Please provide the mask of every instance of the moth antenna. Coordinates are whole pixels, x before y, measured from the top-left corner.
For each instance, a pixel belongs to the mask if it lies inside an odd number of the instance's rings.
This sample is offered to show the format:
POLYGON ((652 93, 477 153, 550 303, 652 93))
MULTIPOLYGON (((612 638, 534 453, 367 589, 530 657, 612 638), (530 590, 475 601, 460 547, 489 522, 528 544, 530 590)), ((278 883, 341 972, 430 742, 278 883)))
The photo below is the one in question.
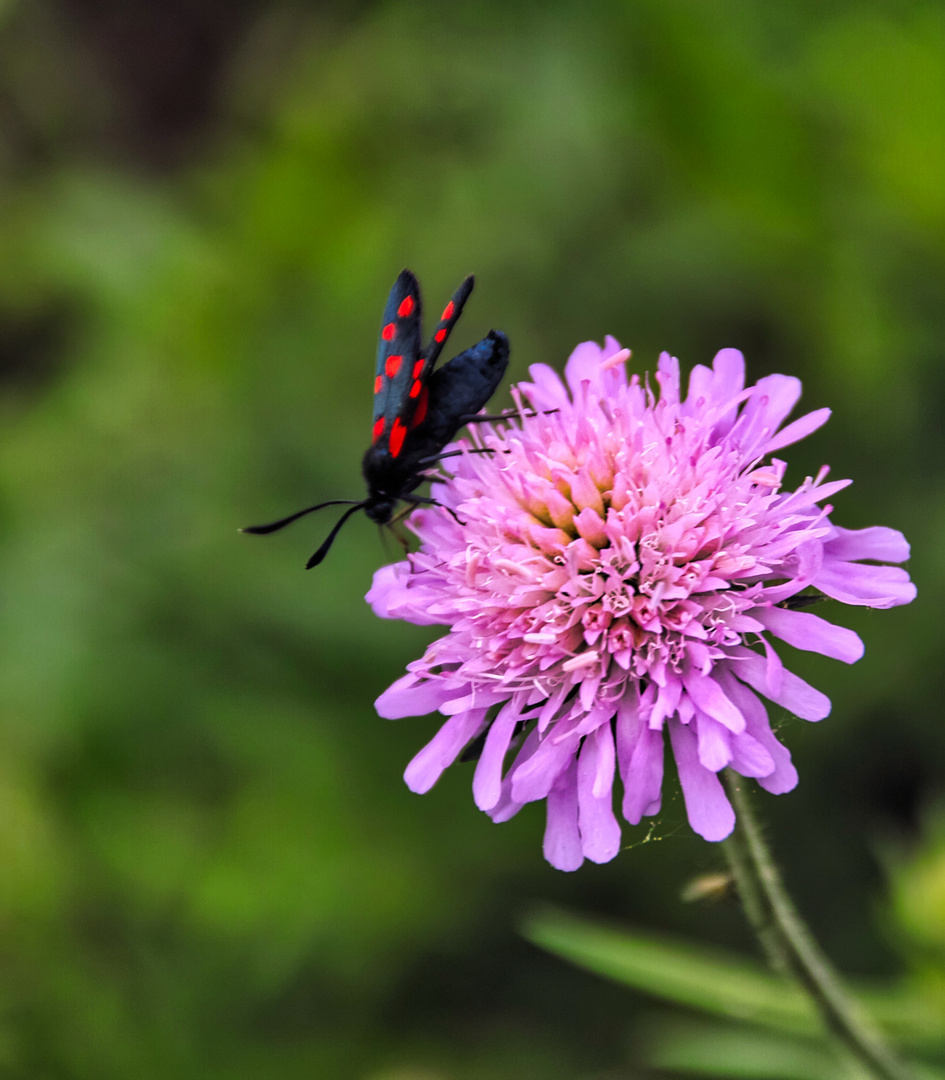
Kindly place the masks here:
POLYGON ((277 531, 310 513, 334 505, 346 505, 355 504, 359 506, 364 504, 355 500, 332 500, 302 510, 280 520, 264 525, 242 528, 238 531, 242 533, 257 535, 265 535, 277 531))
POLYGON ((343 514, 320 547, 311 557, 306 564, 306 569, 312 568, 320 564, 327 554, 338 533, 345 523, 357 510, 363 508, 366 504, 365 500, 354 504, 343 514))

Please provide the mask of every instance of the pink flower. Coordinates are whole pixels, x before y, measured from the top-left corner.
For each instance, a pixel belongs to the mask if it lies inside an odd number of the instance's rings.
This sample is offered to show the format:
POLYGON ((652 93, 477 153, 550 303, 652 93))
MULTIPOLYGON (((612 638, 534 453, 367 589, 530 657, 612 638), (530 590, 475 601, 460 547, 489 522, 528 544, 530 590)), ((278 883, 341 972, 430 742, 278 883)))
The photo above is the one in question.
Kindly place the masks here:
POLYGON ((612 859, 620 847, 620 828, 612 806, 615 774, 622 780, 622 816, 632 824, 659 811, 666 738, 674 755, 691 827, 708 840, 723 840, 733 829, 734 815, 717 774, 726 765, 777 795, 797 785, 790 754, 772 734, 763 697, 812 722, 828 716, 830 700, 782 666, 771 639, 852 663, 864 653, 859 636, 803 608, 802 590, 851 604, 882 608, 910 602, 916 594, 905 570, 885 565, 909 558, 903 534, 880 526, 852 532, 833 525, 827 500, 851 481, 826 481, 827 468, 792 491, 782 487, 786 464, 772 455, 818 429, 830 414, 823 408, 781 427, 801 393, 798 379, 774 374, 745 389, 742 354, 726 349, 690 375, 688 396, 681 398, 679 361, 663 353, 656 373, 659 395, 624 368, 630 354, 609 337, 604 348, 585 342, 570 355, 563 382, 551 368, 538 364, 513 394, 523 412, 503 427, 477 426, 475 440, 495 453, 462 455, 448 462, 453 472, 433 493, 462 523, 442 509, 416 510, 409 520, 422 545, 404 561, 378 570, 367 598, 379 616, 450 627, 376 702, 380 716, 396 718, 438 710, 448 719, 404 773, 411 790, 425 793, 472 741, 481 746, 472 786, 477 806, 502 822, 531 800, 547 800, 544 856, 560 870, 612 859))

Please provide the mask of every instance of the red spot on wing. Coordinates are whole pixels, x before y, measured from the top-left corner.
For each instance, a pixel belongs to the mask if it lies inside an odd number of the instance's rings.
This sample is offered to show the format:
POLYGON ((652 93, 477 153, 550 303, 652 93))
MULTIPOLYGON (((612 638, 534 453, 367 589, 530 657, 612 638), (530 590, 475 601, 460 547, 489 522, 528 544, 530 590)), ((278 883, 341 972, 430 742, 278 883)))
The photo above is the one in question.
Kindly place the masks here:
POLYGON ((406 317, 410 315, 414 307, 414 301, 412 297, 408 295, 399 305, 397 314, 401 317, 406 317))
POLYGON ((382 328, 381 335, 384 341, 391 341, 395 334, 395 323, 388 323, 382 328))
POLYGON ((435 339, 438 343, 442 343, 446 339, 447 335, 447 330, 448 329, 444 328, 437 331, 435 335, 435 339))
POLYGON ((405 437, 407 433, 407 429, 398 416, 394 421, 389 438, 389 448, 392 457, 396 458, 401 451, 405 437))
POLYGON ((427 413, 428 405, 428 388, 424 385, 421 390, 420 396, 411 424, 411 428, 415 428, 422 423, 427 413))
POLYGON ((409 398, 416 398, 420 393, 422 388, 422 384, 419 380, 415 380, 412 385, 409 394, 409 398))
POLYGON ((441 321, 448 321, 452 318, 454 311, 454 305, 452 299, 447 305, 442 314, 441 321))
POLYGON ((387 357, 385 365, 385 371, 389 378, 394 378, 399 370, 402 362, 402 355, 393 354, 387 357))
POLYGON ((415 379, 419 378, 419 376, 423 368, 425 361, 421 358, 416 361, 413 368, 412 377, 415 379))
POLYGON ((373 424, 372 435, 372 443, 375 443, 379 438, 383 432, 385 422, 383 417, 381 417, 373 424))
POLYGON ((375 379, 374 386, 374 392, 375 394, 379 393, 383 385, 383 378, 381 375, 377 375, 375 379))

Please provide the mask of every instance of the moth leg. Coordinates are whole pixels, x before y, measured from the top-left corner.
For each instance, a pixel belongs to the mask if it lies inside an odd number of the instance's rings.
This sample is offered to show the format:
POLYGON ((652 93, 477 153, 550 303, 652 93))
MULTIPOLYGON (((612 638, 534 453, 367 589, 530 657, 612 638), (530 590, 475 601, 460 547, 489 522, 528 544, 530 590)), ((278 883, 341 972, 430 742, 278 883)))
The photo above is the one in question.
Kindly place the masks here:
POLYGON ((823 602, 829 598, 823 594, 800 593, 786 599, 775 605, 788 610, 800 610, 823 602))
POLYGON ((464 415, 458 418, 461 424, 469 424, 479 422, 499 421, 522 416, 528 418, 532 418, 539 415, 548 415, 559 412, 558 408, 539 412, 530 412, 520 413, 516 410, 512 410, 498 414, 474 414, 464 415))
POLYGON ((409 539, 401 532, 394 527, 409 513, 409 507, 398 513, 388 524, 388 528, 403 549, 405 555, 409 554, 409 539))
POLYGON ((393 516, 388 524, 390 528, 404 520, 415 507, 409 503, 402 508, 393 516))
MULTIPOLYGON (((439 507, 445 510, 455 519, 458 524, 462 526, 466 524, 458 516, 453 509, 438 501, 428 496, 424 496, 410 494, 403 496, 404 501, 411 505, 411 509, 416 506, 421 505, 429 505, 439 507)), ((405 513, 410 513, 408 509, 405 513)))
MULTIPOLYGON (((446 458, 458 456, 465 454, 493 453, 500 452, 492 448, 471 448, 450 451, 426 458, 420 460, 419 464, 425 466, 435 463, 446 458)), ((503 449, 502 453, 510 453, 511 451, 503 449)))

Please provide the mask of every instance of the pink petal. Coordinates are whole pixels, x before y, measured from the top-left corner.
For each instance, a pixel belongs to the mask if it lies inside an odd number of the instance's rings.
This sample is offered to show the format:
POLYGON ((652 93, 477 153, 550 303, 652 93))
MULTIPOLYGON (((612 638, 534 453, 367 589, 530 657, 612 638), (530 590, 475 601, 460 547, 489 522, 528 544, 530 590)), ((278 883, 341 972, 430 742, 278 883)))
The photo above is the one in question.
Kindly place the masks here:
POLYGON ((485 718, 487 709, 476 709, 453 717, 446 721, 433 738, 409 763, 403 775, 409 790, 422 794, 430 790, 445 769, 452 763, 467 744, 479 731, 485 718))
POLYGON ((762 643, 764 647, 766 664, 765 668, 767 685, 772 694, 776 695, 781 692, 784 676, 784 667, 780 657, 767 640, 763 638, 762 643))
POLYGON ((609 862, 620 849, 620 828, 612 809, 612 793, 615 759, 614 743, 610 724, 605 724, 586 737, 578 759, 577 775, 578 817, 583 855, 595 863, 609 862))
POLYGON ((504 702, 508 697, 507 690, 473 689, 471 693, 461 696, 454 697, 444 702, 439 706, 439 710, 445 715, 452 715, 479 707, 487 708, 504 702))
POLYGON ((561 775, 548 795, 546 806, 546 827, 543 845, 544 856, 551 865, 562 871, 572 871, 578 869, 584 860, 578 823, 578 808, 576 774, 577 766, 573 760, 568 769, 561 775))
MULTIPOLYGON (((712 368, 712 375, 708 392, 700 390, 700 394, 705 393, 706 401, 718 411, 718 417, 713 428, 712 445, 717 445, 731 429, 736 420, 744 386, 745 366, 743 355, 737 349, 722 349, 714 358, 712 368)), ((698 398, 694 398, 691 387, 689 400, 695 407, 698 403, 698 398)))
POLYGON ((910 559, 910 546, 901 532, 887 527, 876 526, 857 530, 851 530, 834 526, 834 533, 825 544, 825 552, 829 558, 845 561, 872 560, 883 562, 900 563, 910 559))
POLYGON ((615 726, 617 755, 620 763, 622 777, 625 765, 629 763, 644 726, 643 721, 640 715, 638 695, 626 694, 619 702, 615 726))
POLYGON ((915 599, 917 591, 905 570, 898 567, 882 566, 844 562, 825 563, 811 583, 830 597, 852 605, 873 607, 883 609, 908 603, 915 599))
POLYGON ((515 727, 521 715, 517 700, 513 699, 502 708, 491 724, 474 774, 473 785, 474 801, 480 810, 489 811, 498 803, 501 794, 503 765, 515 727))
POLYGON ((853 483, 849 478, 803 487, 792 493, 785 495, 779 505, 782 513, 795 513, 813 506, 849 487, 853 483))
POLYGON ((558 374, 550 366, 543 364, 537 364, 529 366, 529 373, 532 383, 520 383, 519 385, 536 409, 550 409, 568 407, 570 403, 566 390, 558 374))
MULTIPOLYGON (((607 539, 604 522, 597 511, 592 506, 585 506, 573 519, 574 526, 578 531, 579 535, 593 545, 599 547, 606 547, 607 539)), ((600 497, 597 491, 598 500, 600 497)))
POLYGON ((630 824, 638 824, 644 815, 656 814, 660 808, 663 773, 663 733, 643 725, 629 762, 623 763, 622 781, 624 786, 622 809, 623 816, 630 824))
POLYGON ((375 700, 376 713, 383 718, 396 719, 411 716, 421 716, 438 709, 449 700, 463 695, 465 687, 452 685, 441 679, 424 679, 413 673, 409 673, 396 681, 375 700))
POLYGON ((698 758, 697 741, 693 732, 676 720, 671 720, 668 726, 689 822, 694 831, 710 842, 724 840, 734 828, 735 815, 716 774, 701 765, 698 758))
POLYGON ((656 377, 660 387, 660 401, 664 404, 675 404, 679 402, 681 384, 679 359, 664 351, 659 355, 656 377))
POLYGON ((769 454, 803 439, 821 427, 829 418, 832 411, 828 408, 823 408, 804 415, 783 428, 768 441, 765 447, 765 453, 769 454))
POLYGON ((545 798, 570 760, 574 758, 577 750, 577 738, 560 738, 562 725, 560 720, 555 728, 550 728, 533 755, 512 773, 512 796, 516 802, 525 803, 545 798))
POLYGON ((606 396, 616 393, 620 387, 625 387, 627 383, 626 362, 608 366, 606 361, 624 351, 619 342, 610 335, 606 335, 602 355, 602 364, 604 368, 602 382, 602 386, 606 396))
POLYGON ((718 684, 713 678, 691 672, 683 676, 683 682, 686 690, 696 707, 734 732, 744 730, 745 722, 736 706, 729 701, 718 684))
POLYGON ((372 581, 372 585, 365 597, 375 614, 381 617, 389 617, 391 595, 397 595, 398 599, 406 592, 406 580, 409 580, 409 567, 406 567, 407 574, 402 573, 398 564, 384 566, 375 571, 372 581))
POLYGON ((702 766, 716 773, 729 764, 732 759, 732 740, 731 733, 716 721, 700 713, 695 722, 697 735, 698 759, 702 766))
POLYGON ((547 700, 539 713, 537 727, 539 732, 544 732, 547 727, 555 718, 571 688, 570 682, 564 682, 547 700))
POLYGON ((712 399, 715 380, 713 370, 701 364, 693 367, 690 373, 687 396, 685 400, 686 410, 690 415, 705 408, 712 399))
POLYGON ((442 623, 444 619, 429 615, 427 608, 440 597, 434 590, 425 590, 411 573, 408 561, 398 563, 381 567, 374 574, 371 588, 365 598, 376 615, 383 618, 401 618, 418 625, 433 625, 442 623))
POLYGON ((714 376, 712 397, 715 403, 723 404, 740 393, 744 387, 745 363, 743 355, 739 350, 732 348, 725 348, 716 353, 712 363, 712 368, 714 376))
POLYGON ((794 674, 786 670, 782 672, 781 685, 775 693, 768 684, 766 663, 763 658, 746 650, 746 654, 741 654, 733 662, 733 668, 740 679, 803 720, 818 721, 829 715, 831 706, 828 698, 794 674))
POLYGON ((864 653, 863 643, 857 634, 851 630, 833 624, 809 612, 797 611, 776 607, 755 610, 755 617, 780 639, 797 648, 822 654, 849 664, 858 661, 864 653))
POLYGON ((774 771, 759 779, 759 784, 773 794, 782 794, 793 789, 798 784, 798 774, 792 762, 790 753, 777 739, 771 731, 768 716, 762 701, 746 686, 738 681, 727 671, 720 676, 723 680, 727 694, 738 703, 743 714, 746 718, 747 730, 767 751, 774 763, 774 771))
POLYGON ((801 396, 801 382, 796 377, 774 374, 758 380, 754 392, 745 407, 743 415, 751 420, 751 430, 756 431, 766 429, 773 434, 785 418, 792 410, 801 396))
POLYGON ((596 342, 588 341, 577 346, 570 355, 565 367, 565 377, 575 402, 580 401, 583 395, 582 383, 589 382, 595 388, 599 387, 600 373, 600 367, 603 356, 601 348, 596 342))
POLYGON ((732 757, 732 768, 742 775, 748 777, 761 778, 769 776, 775 771, 775 762, 771 754, 765 747, 763 743, 746 732, 744 732, 732 737, 733 752, 732 757))
POLYGON ((673 675, 667 678, 666 685, 658 688, 658 692, 648 720, 649 726, 654 729, 661 728, 664 720, 675 713, 678 708, 683 689, 682 683, 678 676, 673 675))
POLYGON ((511 789, 511 776, 518 766, 531 757, 539 744, 540 738, 538 730, 532 730, 520 748, 502 783, 502 790, 499 800, 488 812, 493 822, 499 823, 508 820, 518 812, 524 804, 513 800, 511 789))

